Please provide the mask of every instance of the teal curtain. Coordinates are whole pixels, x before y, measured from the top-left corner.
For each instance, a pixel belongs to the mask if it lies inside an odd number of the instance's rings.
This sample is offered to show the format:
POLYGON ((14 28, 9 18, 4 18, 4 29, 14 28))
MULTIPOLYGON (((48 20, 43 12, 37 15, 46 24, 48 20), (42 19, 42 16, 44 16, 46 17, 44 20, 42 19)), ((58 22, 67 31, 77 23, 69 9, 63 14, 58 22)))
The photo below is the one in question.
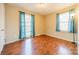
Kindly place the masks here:
POLYGON ((77 33, 76 26, 76 22, 74 18, 72 19, 73 25, 73 33, 77 33))
POLYGON ((59 32, 60 31, 59 26, 59 22, 60 24, 59 19, 59 14, 56 14, 56 31, 59 32))
POLYGON ((68 28, 69 32, 74 33, 76 33, 76 25, 74 17, 74 15, 72 16, 73 13, 75 13, 73 9, 69 11, 69 19, 68 28))
POLYGON ((35 19, 34 15, 31 15, 31 29, 33 37, 35 36, 35 19))
POLYGON ((25 13, 20 11, 19 13, 20 15, 20 30, 19 35, 19 39, 24 39, 26 37, 25 26, 25 13))
POLYGON ((72 12, 73 11, 69 10, 69 19, 68 23, 69 21, 68 26, 68 30, 69 32, 73 32, 73 23, 72 19, 73 21, 72 15, 71 17, 72 12))

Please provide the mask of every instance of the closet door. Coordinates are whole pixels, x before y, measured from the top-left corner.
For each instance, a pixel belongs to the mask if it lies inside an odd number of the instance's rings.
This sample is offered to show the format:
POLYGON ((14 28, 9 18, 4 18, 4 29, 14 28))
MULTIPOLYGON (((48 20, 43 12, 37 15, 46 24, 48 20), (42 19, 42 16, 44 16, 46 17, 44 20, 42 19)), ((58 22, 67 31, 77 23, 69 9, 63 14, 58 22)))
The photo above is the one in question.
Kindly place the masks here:
POLYGON ((0 3, 0 54, 2 50, 5 43, 5 11, 4 4, 0 3))

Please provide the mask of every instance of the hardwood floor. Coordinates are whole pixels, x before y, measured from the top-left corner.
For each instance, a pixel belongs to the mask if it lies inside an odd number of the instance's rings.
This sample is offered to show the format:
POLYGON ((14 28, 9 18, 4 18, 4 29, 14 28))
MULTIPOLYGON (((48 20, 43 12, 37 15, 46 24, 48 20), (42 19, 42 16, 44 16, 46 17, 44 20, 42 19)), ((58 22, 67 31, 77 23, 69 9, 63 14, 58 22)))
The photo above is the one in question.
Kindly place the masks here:
POLYGON ((23 40, 16 42, 6 45, 5 46, 2 52, 2 55, 77 55, 77 49, 76 45, 72 44, 71 42, 60 39, 57 38, 44 35, 40 35, 42 36, 38 36, 34 38, 30 39, 23 40))

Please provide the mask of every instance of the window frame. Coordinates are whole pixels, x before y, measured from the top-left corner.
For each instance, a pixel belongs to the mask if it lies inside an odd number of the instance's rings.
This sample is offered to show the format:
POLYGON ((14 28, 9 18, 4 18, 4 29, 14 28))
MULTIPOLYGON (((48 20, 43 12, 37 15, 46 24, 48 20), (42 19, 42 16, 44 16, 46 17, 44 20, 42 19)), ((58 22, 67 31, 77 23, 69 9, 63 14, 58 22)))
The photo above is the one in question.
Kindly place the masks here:
MULTIPOLYGON (((59 29, 59 26, 60 24, 59 24, 59 14, 66 13, 66 12, 69 12, 69 19, 71 19, 71 16, 72 14, 75 14, 76 9, 75 8, 70 8, 69 10, 65 10, 61 12, 61 11, 59 13, 56 14, 56 32, 66 32, 67 33, 68 32, 68 33, 73 33, 73 32, 71 32, 70 28, 69 27, 70 25, 68 25, 68 31, 62 31, 59 29), (58 23, 58 24, 57 24, 58 23)), ((70 23, 71 20, 68 20, 69 21, 68 24, 70 23)), ((74 25, 75 26, 75 24, 74 25)), ((75 29, 75 28, 74 28, 75 29)), ((75 30, 76 31, 76 30, 75 30)), ((75 33, 75 32, 74 32, 75 33)))
MULTIPOLYGON (((59 24, 59 28, 60 32, 68 32, 69 34, 69 31, 67 30, 60 30, 60 22, 59 15, 61 14, 63 14, 69 12, 69 16, 70 16, 70 11, 64 11, 66 12, 58 13, 59 14, 58 16, 59 24)), ((68 20, 68 25, 69 23, 69 19, 68 20)), ((71 17, 67 17, 69 18, 71 17)), ((66 22, 65 21, 65 23, 66 23, 66 22)))

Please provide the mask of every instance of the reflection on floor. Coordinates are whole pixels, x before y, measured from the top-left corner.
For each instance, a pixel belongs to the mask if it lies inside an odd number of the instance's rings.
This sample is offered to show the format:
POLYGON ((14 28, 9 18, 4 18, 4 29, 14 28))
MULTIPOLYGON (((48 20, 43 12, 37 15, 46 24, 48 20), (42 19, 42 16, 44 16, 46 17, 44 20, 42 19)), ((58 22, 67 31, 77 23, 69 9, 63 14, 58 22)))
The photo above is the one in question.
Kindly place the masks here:
POLYGON ((77 53, 77 47, 73 44, 71 42, 60 39, 57 38, 44 35, 40 35, 42 36, 38 36, 34 38, 30 39, 28 39, 20 41, 6 45, 5 46, 2 53, 4 55, 72 55, 72 54, 76 55, 77 53))

